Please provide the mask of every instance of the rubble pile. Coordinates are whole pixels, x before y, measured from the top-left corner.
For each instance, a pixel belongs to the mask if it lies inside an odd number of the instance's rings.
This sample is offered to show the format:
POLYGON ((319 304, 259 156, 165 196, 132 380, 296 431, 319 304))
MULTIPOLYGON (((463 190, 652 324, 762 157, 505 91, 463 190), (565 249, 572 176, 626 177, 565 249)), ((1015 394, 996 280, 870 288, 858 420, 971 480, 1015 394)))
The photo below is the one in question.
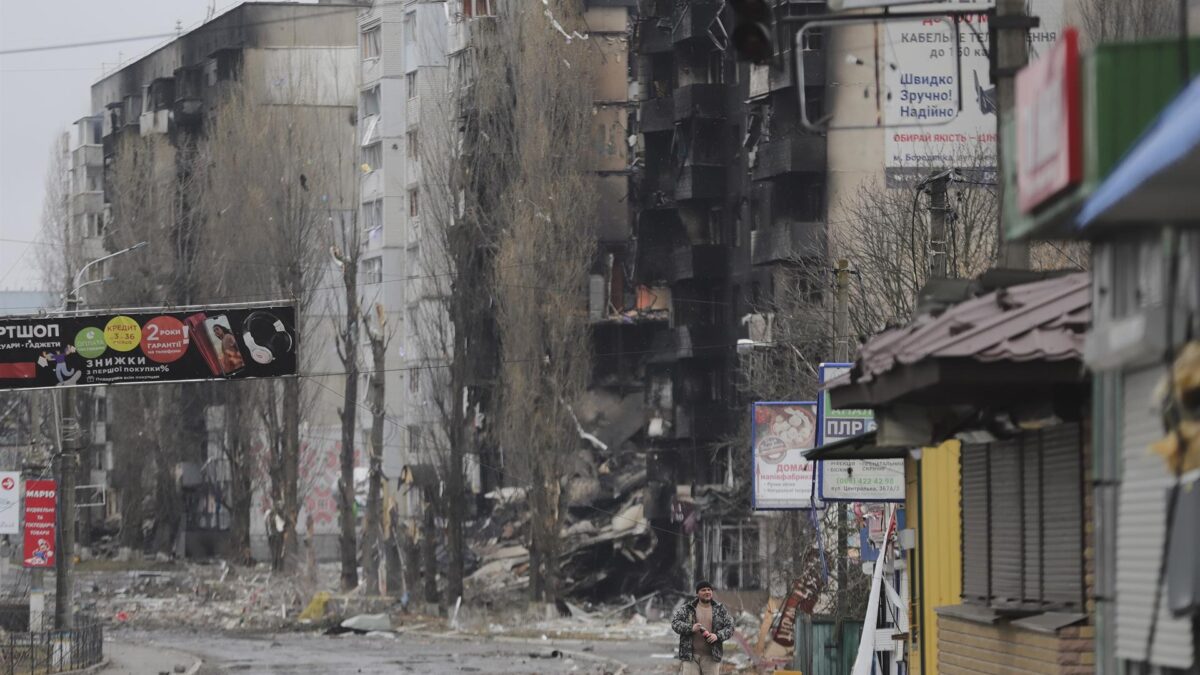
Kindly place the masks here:
MULTIPOLYGON (((264 568, 238 568, 222 562, 217 564, 178 564, 153 570, 101 571, 78 572, 77 593, 83 609, 114 625, 144 628, 191 628, 217 630, 277 630, 297 627, 302 610, 312 602, 315 588, 337 588, 339 568, 336 563, 318 565, 316 581, 298 576, 282 576, 264 568)), ((359 597, 357 593, 328 597, 328 608, 322 614, 335 616, 372 609, 379 611, 391 609, 394 599, 359 597)))

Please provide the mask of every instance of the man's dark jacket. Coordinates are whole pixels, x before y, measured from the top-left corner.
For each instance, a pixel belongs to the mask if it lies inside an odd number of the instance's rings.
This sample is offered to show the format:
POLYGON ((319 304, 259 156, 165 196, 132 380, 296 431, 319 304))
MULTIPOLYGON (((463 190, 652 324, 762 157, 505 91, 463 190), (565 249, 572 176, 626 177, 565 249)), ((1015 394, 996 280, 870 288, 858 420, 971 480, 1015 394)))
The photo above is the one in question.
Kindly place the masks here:
MULTIPOLYGON (((677 659, 684 661, 693 661, 693 635, 692 628, 697 621, 696 609, 699 599, 694 599, 679 608, 674 614, 672 621, 672 630, 680 635, 677 659)), ((718 640, 709 645, 712 658, 719 663, 723 657, 723 642, 731 638, 734 630, 733 620, 725 606, 713 599, 712 604, 712 632, 718 636, 718 640)))

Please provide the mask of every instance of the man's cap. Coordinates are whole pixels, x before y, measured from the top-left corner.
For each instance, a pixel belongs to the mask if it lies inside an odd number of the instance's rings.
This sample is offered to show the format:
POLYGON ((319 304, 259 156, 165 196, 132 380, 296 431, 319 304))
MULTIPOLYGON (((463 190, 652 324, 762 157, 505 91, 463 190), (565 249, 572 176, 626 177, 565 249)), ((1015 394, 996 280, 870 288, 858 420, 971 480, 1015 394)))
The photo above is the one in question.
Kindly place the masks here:
POLYGON ((695 589, 697 593, 704 588, 713 589, 713 585, 706 580, 702 580, 697 583, 695 589))

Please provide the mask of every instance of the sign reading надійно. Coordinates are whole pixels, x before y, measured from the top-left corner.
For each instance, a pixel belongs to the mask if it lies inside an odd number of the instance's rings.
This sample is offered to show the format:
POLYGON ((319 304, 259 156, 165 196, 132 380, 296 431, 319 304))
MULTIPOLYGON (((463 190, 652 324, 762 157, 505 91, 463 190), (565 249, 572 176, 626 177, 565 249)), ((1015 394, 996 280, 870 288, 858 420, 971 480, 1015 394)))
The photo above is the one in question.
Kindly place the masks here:
POLYGON ((234 379, 295 375, 297 371, 297 343, 295 307, 285 304, 258 304, 201 307, 185 311, 160 311, 134 310, 0 318, 0 390, 44 388, 48 387, 234 379))
MULTIPOLYGON (((818 462, 818 493, 822 501, 840 501, 873 502, 900 501, 905 500, 904 459, 865 459, 861 460, 822 460, 818 462)), ((876 427, 873 412, 868 409, 833 409, 829 395, 822 386, 818 399, 819 403, 818 447, 873 431, 876 427)), ((848 372, 852 364, 842 363, 823 363, 819 365, 819 382, 823 385, 848 372)))

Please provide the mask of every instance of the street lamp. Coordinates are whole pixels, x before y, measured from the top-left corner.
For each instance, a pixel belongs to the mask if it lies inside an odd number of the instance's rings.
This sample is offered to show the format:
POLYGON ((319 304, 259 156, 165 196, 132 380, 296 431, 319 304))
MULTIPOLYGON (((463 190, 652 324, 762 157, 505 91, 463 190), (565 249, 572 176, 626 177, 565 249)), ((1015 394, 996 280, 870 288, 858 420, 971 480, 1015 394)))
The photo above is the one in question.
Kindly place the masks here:
MULTIPOLYGON (((80 448, 81 432, 76 413, 75 386, 68 386, 64 390, 60 424, 63 431, 63 446, 55 466, 61 501, 58 526, 60 546, 55 559, 56 577, 55 626, 60 630, 73 628, 73 566, 75 535, 75 511, 76 457, 80 448)), ((147 246, 146 240, 93 260, 83 265, 75 275, 70 289, 64 299, 64 309, 69 312, 77 311, 79 303, 78 291, 88 285, 105 281, 109 278, 80 283, 83 273, 92 266, 147 246)))

